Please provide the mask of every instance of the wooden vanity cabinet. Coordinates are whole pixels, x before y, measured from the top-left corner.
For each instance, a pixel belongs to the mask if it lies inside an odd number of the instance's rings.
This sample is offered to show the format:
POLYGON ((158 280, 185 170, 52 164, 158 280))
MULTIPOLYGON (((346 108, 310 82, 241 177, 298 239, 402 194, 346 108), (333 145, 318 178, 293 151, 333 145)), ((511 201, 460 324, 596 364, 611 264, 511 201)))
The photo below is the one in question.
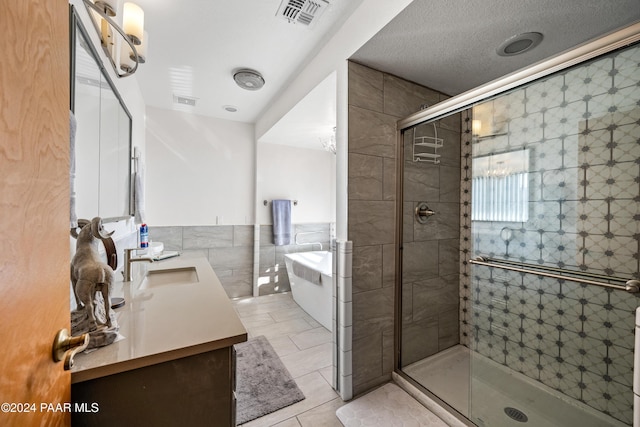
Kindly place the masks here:
POLYGON ((78 383, 72 384, 72 426, 164 426, 193 427, 197 426, 218 427, 235 426, 235 349, 231 346, 224 348, 115 374, 78 383))

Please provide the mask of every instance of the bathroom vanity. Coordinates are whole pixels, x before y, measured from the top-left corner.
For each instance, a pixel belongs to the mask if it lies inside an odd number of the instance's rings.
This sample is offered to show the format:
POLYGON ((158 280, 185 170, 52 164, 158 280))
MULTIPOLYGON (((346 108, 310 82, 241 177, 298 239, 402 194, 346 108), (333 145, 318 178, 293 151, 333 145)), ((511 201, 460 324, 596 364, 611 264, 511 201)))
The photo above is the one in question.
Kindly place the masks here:
POLYGON ((111 297, 123 296, 126 302, 124 306, 115 310, 122 338, 110 345, 91 352, 77 355, 72 372, 72 421, 74 425, 101 426, 123 425, 186 426, 211 425, 213 419, 216 426, 235 426, 235 357, 233 345, 247 340, 247 333, 231 304, 219 280, 204 256, 182 256, 152 263, 136 262, 133 266, 134 280, 130 282, 118 282, 111 297))

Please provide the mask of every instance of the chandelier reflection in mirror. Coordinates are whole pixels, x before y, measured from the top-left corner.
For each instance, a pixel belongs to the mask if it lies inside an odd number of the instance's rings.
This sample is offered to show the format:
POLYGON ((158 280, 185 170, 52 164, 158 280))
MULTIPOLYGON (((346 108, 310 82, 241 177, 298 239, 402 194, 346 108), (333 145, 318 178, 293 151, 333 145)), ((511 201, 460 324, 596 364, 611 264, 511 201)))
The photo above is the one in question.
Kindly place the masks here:
POLYGON ((122 0, 83 0, 100 38, 102 47, 110 61, 118 77, 125 77, 134 74, 141 63, 145 63, 148 44, 148 35, 144 28, 144 11, 134 3, 127 2, 122 5, 122 0))

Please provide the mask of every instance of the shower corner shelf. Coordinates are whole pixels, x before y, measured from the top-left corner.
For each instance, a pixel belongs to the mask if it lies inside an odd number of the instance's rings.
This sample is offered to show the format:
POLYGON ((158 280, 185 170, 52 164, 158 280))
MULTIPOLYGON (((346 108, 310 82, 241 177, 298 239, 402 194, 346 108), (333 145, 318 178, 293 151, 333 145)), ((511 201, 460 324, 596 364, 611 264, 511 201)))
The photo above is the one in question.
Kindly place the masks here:
POLYGON ((437 137, 437 129, 434 122, 433 124, 434 132, 434 136, 415 136, 415 128, 413 129, 412 154, 413 162, 430 162, 436 164, 440 163, 440 159, 441 155, 438 153, 438 149, 443 147, 443 139, 437 137))

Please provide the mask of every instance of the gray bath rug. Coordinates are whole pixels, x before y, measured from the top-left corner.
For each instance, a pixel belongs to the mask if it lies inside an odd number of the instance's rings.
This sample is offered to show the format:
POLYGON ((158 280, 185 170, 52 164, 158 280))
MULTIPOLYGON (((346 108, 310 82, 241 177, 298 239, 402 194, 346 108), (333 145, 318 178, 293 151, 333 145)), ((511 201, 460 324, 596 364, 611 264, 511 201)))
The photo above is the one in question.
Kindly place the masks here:
POLYGON ((268 341, 263 335, 248 340, 247 342, 235 345, 236 353, 236 393, 237 397, 236 416, 238 425, 242 424, 300 401, 305 397, 281 361, 268 341))

